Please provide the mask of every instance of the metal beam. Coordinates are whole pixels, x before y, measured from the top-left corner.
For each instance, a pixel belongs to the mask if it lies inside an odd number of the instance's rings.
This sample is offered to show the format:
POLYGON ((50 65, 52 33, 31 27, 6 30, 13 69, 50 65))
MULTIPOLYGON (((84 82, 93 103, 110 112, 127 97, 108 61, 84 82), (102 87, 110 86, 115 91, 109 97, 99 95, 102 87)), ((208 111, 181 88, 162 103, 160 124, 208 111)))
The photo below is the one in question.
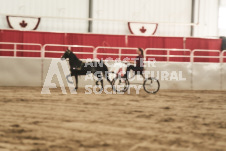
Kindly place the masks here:
MULTIPOLYGON (((88 18, 93 18, 93 0, 89 0, 89 14, 88 18)), ((88 32, 92 32, 92 22, 94 21, 90 20, 88 22, 88 32)))
MULTIPOLYGON (((191 0, 193 1, 190 3, 192 3, 191 6, 191 23, 194 23, 195 21, 195 15, 194 17, 195 13, 195 0, 191 0)), ((193 36, 194 34, 194 26, 191 26, 191 29, 190 36, 193 36)))

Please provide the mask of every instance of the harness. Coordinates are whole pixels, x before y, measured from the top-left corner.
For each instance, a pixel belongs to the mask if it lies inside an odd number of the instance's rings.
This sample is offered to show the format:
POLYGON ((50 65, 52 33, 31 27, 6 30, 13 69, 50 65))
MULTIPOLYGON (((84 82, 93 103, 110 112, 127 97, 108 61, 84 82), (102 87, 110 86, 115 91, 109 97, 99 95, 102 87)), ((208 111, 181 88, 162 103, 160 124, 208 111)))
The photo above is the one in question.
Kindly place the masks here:
POLYGON ((81 62, 80 66, 75 66, 71 69, 76 70, 81 70, 83 65, 86 63, 82 62, 81 62))

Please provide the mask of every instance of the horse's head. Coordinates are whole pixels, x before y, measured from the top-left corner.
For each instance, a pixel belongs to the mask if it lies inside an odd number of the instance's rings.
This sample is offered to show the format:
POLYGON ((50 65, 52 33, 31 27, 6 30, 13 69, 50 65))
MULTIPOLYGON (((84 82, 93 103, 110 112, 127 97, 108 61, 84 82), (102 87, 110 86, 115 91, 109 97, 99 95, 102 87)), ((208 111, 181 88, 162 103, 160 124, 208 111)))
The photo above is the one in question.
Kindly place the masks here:
POLYGON ((68 49, 67 49, 61 58, 61 60, 65 60, 65 59, 69 58, 70 54, 71 53, 73 53, 68 49))

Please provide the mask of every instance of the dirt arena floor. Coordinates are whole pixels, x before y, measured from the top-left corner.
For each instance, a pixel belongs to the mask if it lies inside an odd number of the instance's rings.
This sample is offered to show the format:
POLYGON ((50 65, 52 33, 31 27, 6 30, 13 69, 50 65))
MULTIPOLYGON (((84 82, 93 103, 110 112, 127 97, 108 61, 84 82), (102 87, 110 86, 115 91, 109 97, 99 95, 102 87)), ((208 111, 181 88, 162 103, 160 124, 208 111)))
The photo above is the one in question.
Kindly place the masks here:
POLYGON ((62 94, 61 89, 51 89, 51 95, 45 95, 41 94, 41 88, 33 87, 0 87, 0 151, 106 151, 189 151, 221 151, 226 150, 226 92, 220 91, 172 91, 160 90, 156 95, 149 95, 142 89, 138 95, 134 93, 121 95, 117 94, 107 95, 108 94, 94 95, 96 94, 85 95, 82 88, 78 90, 78 94, 70 94, 68 89, 68 94, 62 94))

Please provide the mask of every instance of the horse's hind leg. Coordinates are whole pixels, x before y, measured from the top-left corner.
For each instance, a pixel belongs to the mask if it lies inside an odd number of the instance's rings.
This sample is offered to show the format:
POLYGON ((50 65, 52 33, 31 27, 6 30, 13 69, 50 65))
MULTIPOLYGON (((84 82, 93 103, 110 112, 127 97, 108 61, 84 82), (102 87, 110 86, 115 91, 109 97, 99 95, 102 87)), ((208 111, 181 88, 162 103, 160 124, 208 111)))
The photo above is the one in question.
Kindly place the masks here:
POLYGON ((100 80, 101 84, 101 90, 99 91, 102 91, 104 87, 103 84, 103 79, 102 76, 100 80))
POLYGON ((98 81, 96 81, 96 85, 98 85, 99 80, 101 83, 101 89, 98 91, 102 91, 103 89, 103 79, 101 74, 100 73, 96 73, 94 74, 98 79, 98 81))
POLYGON ((78 75, 76 73, 75 78, 76 84, 75 88, 77 91, 78 87, 78 75))

